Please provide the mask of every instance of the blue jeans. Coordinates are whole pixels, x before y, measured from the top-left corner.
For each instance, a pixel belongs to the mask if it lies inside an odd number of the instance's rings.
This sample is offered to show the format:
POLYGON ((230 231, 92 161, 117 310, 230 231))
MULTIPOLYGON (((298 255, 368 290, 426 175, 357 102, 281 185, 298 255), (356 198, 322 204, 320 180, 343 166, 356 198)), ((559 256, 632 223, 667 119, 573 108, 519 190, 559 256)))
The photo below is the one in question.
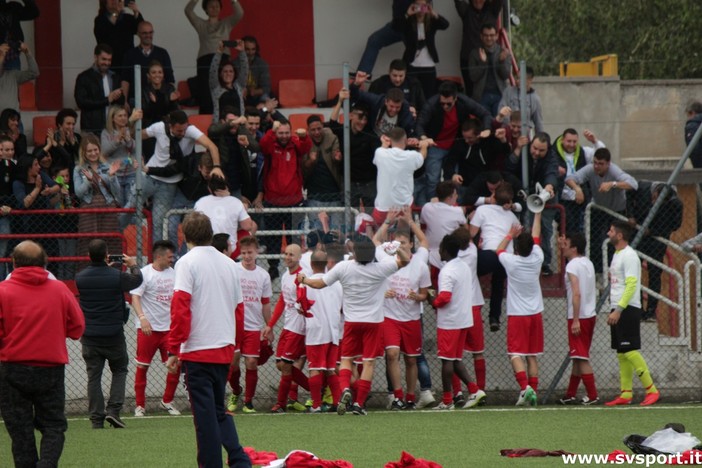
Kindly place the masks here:
POLYGON ((119 175, 117 176, 121 190, 120 198, 117 200, 120 206, 120 207, 125 206, 129 199, 132 190, 132 186, 134 185, 136 177, 136 173, 125 175, 119 175))
POLYGON ((225 411, 224 397, 229 365, 197 362, 183 361, 182 366, 184 373, 193 415, 197 444, 197 460, 199 466, 211 468, 222 467, 222 447, 226 449, 229 466, 239 468, 248 468, 252 466, 251 461, 241 446, 233 419, 225 411))
MULTIPOLYGON (((169 217, 168 236, 168 240, 172 241, 176 245, 178 241, 178 228, 184 216, 185 215, 173 215, 169 217)), ((187 199, 180 189, 177 189, 172 203, 171 204, 170 209, 190 209, 194 207, 194 202, 187 199)), ((160 235, 164 235, 161 231, 160 235)))
POLYGON ((501 93, 497 92, 489 91, 485 91, 482 96, 480 100, 480 104, 484 107, 490 112, 492 116, 497 116, 498 112, 498 106, 501 99, 501 93))
POLYGON ((372 73, 377 58, 381 49, 402 41, 404 36, 392 28, 390 23, 388 23, 370 35, 358 66, 358 70, 368 73, 372 73))
MULTIPOLYGON (((152 234, 153 243, 162 239, 163 231, 163 222, 165 215, 172 207, 176 193, 177 187, 177 183, 167 183, 153 178, 149 176, 144 176, 143 180, 142 195, 142 203, 152 196, 152 219, 153 223, 152 234)), ((128 201, 124 208, 135 208, 139 209, 142 207, 136 207, 136 184, 134 184, 128 201)), ((124 230, 129 223, 131 216, 127 214, 120 215, 120 227, 124 230)))
MULTIPOLYGON (((344 212, 331 212, 331 213, 327 213, 329 217, 329 221, 328 225, 330 230, 339 228, 343 223, 344 212)), ((322 201, 315 199, 308 198, 307 203, 308 207, 336 207, 343 206, 340 201, 322 201)), ((311 229, 323 230, 323 227, 316 213, 309 213, 311 229)))
POLYGON ((429 199, 435 196, 436 187, 441 179, 443 160, 450 151, 433 146, 433 147, 428 148, 427 156, 424 163, 426 182, 426 194, 429 199))
MULTIPOLYGON (((2 216, 0 219, 0 234, 11 234, 10 222, 10 218, 7 216, 2 216)), ((0 257, 7 257, 7 249, 9 241, 8 239, 0 239, 0 257)), ((4 279, 8 273, 8 263, 0 263, 0 280, 4 280, 4 279)))

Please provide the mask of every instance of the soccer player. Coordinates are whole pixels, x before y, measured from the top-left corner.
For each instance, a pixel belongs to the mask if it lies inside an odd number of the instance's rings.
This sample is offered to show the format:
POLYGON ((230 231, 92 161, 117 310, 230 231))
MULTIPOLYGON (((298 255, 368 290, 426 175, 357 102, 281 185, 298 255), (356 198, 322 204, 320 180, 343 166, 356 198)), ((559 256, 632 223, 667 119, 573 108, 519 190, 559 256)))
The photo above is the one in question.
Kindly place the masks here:
POLYGON ((295 282, 296 277, 302 270, 299 263, 301 256, 301 247, 296 244, 291 244, 286 247, 284 255, 284 262, 287 267, 281 278, 281 293, 272 316, 263 332, 263 337, 272 342, 273 336, 272 330, 284 312, 284 323, 283 330, 279 338, 276 354, 276 364, 281 373, 277 402, 270 410, 274 413, 285 413, 288 396, 293 380, 309 391, 308 378, 293 364, 305 355, 305 318, 298 311, 296 307, 297 299, 297 286, 295 282))
POLYGON ((568 387, 565 396, 558 401, 564 405, 580 403, 584 405, 591 405, 599 403, 593 370, 589 360, 589 354, 596 321, 596 299, 597 295, 594 266, 590 260, 585 256, 586 240, 584 235, 579 232, 573 232, 559 238, 559 244, 564 256, 568 262, 566 266, 565 279, 567 295, 568 338, 570 354, 572 362, 572 370, 568 387), (579 401, 575 396, 581 379, 586 389, 588 395, 579 401))
POLYGON ((304 274, 298 276, 298 282, 319 290, 340 281, 343 288, 343 312, 345 317, 344 330, 341 349, 340 386, 343 390, 337 409, 338 415, 344 415, 352 399, 350 384, 354 359, 360 356, 363 361, 363 370, 357 382, 357 390, 351 410, 356 415, 367 415, 363 406, 370 391, 375 361, 382 353, 378 352, 381 347, 383 315, 382 309, 384 292, 383 284, 389 276, 409 264, 409 258, 402 249, 398 249, 395 259, 390 258, 380 262, 374 262, 375 248, 370 240, 360 236, 354 243, 353 248, 354 259, 339 263, 321 278, 306 278, 304 274))
POLYGON ((539 279, 544 256, 540 246, 541 214, 536 212, 531 233, 522 230, 522 225, 514 224, 497 248, 498 258, 505 270, 508 280, 506 310, 508 319, 507 330, 507 351, 520 391, 516 406, 536 405, 538 385, 538 365, 537 356, 543 353, 543 330, 542 313, 544 309, 543 300, 539 279), (514 238, 514 255, 505 250, 514 238))
MULTIPOLYGON (((339 381, 336 371, 336 363, 338 355, 339 331, 343 293, 341 285, 337 283, 328 288, 318 290, 306 288, 302 286, 298 289, 298 301, 302 304, 306 325, 305 342, 310 375, 309 382, 312 404, 309 413, 317 413, 329 411, 336 411, 340 396, 339 381), (322 407, 322 400, 325 376, 331 390, 332 400, 332 407, 322 407), (300 297, 301 290, 308 301, 305 305, 300 297)), ((311 261, 312 274, 310 278, 323 278, 327 264, 327 254, 323 251, 317 250, 312 254, 311 261)))
MULTIPOLYGON (((136 326, 137 332, 136 374, 134 383, 136 404, 135 417, 145 416, 145 391, 147 383, 147 372, 155 353, 159 350, 163 363, 167 358, 167 346, 168 336, 171 324, 171 316, 170 312, 175 278, 175 272, 172 267, 176 247, 172 242, 162 240, 156 242, 153 246, 153 262, 141 269, 143 281, 139 287, 131 291, 132 299, 132 306, 137 314, 136 326)), ((172 415, 181 415, 180 411, 175 408, 173 404, 174 395, 178 385, 179 373, 167 373, 166 386, 160 406, 172 415)))
POLYGON ((438 286, 438 294, 433 304, 437 311, 437 338, 438 356, 442 364, 441 372, 443 389, 443 397, 441 402, 433 409, 438 410, 454 410, 452 386, 452 379, 454 372, 467 386, 470 380, 467 370, 462 362, 464 344, 469 328, 473 326, 473 315, 467 312, 472 307, 472 273, 466 262, 459 258, 460 242, 457 235, 450 234, 445 236, 441 242, 439 250, 442 261, 446 262, 439 273, 438 286))
POLYGON ((244 413, 256 413, 252 401, 254 397, 258 379, 258 360, 260 353, 262 331, 271 317, 271 310, 270 301, 272 292, 270 276, 266 270, 256 264, 259 245, 257 239, 252 236, 247 236, 239 240, 241 262, 236 264, 239 274, 244 302, 244 321, 243 336, 237 340, 240 349, 235 353, 229 380, 233 392, 229 399, 227 409, 232 412, 236 410, 241 390, 239 383, 241 371, 239 366, 241 356, 244 356, 246 370, 244 404, 242 409, 244 413))
MULTIPOLYGON (((418 376, 417 359, 422 353, 422 303, 426 300, 431 282, 427 264, 429 255, 427 239, 419 226, 412 221, 412 213, 410 209, 404 209, 400 220, 410 225, 411 231, 397 229, 394 237, 410 260, 409 265, 390 276, 384 295, 383 310, 384 315, 383 332, 387 369, 394 396, 390 410, 415 409, 415 389, 418 376), (404 354, 407 395, 403 391, 401 381, 400 354, 404 354), (415 254, 412 254, 412 233, 416 236, 420 244, 415 254)), ((375 245, 379 247, 387 235, 388 228, 397 218, 398 212, 391 210, 383 224, 373 238, 375 245)), ((381 260, 389 256, 382 248, 376 248, 376 259, 381 260)))
POLYGON ((171 308, 171 330, 168 341, 169 358, 167 364, 170 372, 177 373, 179 360, 184 371, 196 432, 198 466, 222 467, 222 447, 226 449, 229 466, 251 466, 251 462, 240 443, 233 419, 225 412, 225 388, 228 371, 233 357, 236 335, 235 310, 244 308, 239 279, 235 264, 210 245, 213 234, 211 224, 207 216, 199 212, 192 212, 186 216, 181 227, 190 251, 176 263, 174 293, 171 308))
POLYGON ((611 289, 610 294, 610 312, 607 322, 611 330, 611 346, 616 350, 619 362, 621 390, 620 396, 606 403, 605 406, 628 405, 632 402, 633 372, 637 375, 646 391, 646 396, 640 406, 651 406, 659 400, 660 393, 654 384, 646 362, 640 352, 641 340, 640 341, 641 293, 641 264, 637 254, 629 245, 632 230, 627 223, 616 221, 611 224, 608 234, 609 239, 615 250, 609 272, 611 289))

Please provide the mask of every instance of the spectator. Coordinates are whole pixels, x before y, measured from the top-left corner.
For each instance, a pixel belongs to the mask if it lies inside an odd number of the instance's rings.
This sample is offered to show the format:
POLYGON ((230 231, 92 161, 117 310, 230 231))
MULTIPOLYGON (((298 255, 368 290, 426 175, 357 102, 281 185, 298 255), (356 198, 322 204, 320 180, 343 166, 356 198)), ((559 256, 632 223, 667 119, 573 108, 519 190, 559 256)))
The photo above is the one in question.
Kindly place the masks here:
MULTIPOLYGON (((116 161, 109 165, 104 161, 99 140, 93 134, 87 134, 81 141, 79 164, 74 169, 73 178, 75 186, 75 192, 82 208, 101 208, 105 209, 119 207, 119 200, 121 200, 121 189, 117 175, 121 162, 116 161)), ((117 214, 112 213, 88 214, 79 214, 78 232, 100 232, 119 233, 120 229, 117 221, 117 214)), ((116 254, 121 252, 121 242, 119 238, 107 238, 106 242, 111 252, 116 254)), ((78 245, 79 255, 83 256, 88 253, 90 238, 80 238, 78 245)))
POLYGON ((99 43, 94 49, 94 63, 92 67, 80 73, 77 77, 74 90, 74 98, 81 112, 80 121, 80 127, 83 132, 89 132, 99 135, 106 125, 107 108, 113 104, 125 105, 125 99, 120 84, 119 76, 110 69, 113 57, 113 49, 107 44, 99 43))
POLYGON ((246 55, 244 51, 244 45, 243 41, 238 41, 235 50, 238 51, 237 66, 227 60, 222 62, 222 55, 223 45, 220 45, 210 65, 209 80, 209 87, 212 99, 213 107, 213 120, 216 121, 221 109, 225 107, 229 107, 233 108, 235 114, 242 115, 244 111, 244 98, 246 90, 246 82, 248 74, 248 63, 246 55))
MULTIPOLYGON (((149 126, 154 123, 163 121, 169 113, 179 108, 178 104, 178 100, 180 96, 173 83, 167 81, 164 67, 161 62, 153 60, 149 64, 146 73, 146 83, 142 88, 143 126, 149 126)), ((150 152, 144 151, 145 155, 150 156, 153 152, 153 144, 150 152)))
POLYGON ((122 74, 128 70, 123 70, 123 62, 126 52, 134 47, 134 36, 137 32, 138 26, 144 19, 135 1, 126 1, 126 7, 131 13, 125 12, 125 2, 121 0, 100 0, 99 12, 94 21, 94 34, 97 44, 106 44, 110 46, 114 55, 111 66, 118 74, 122 74))
MULTIPOLYGON (((60 197, 58 202, 54 207, 59 210, 69 210, 74 208, 74 200, 72 196, 73 191, 72 186, 72 171, 67 167, 55 163, 51 168, 51 176, 56 185, 60 188, 60 197)), ((56 223, 58 232, 67 233, 72 233, 77 232, 78 224, 78 216, 63 212, 58 218, 56 223)), ((59 256, 64 257, 76 257, 78 238, 57 238, 59 256)), ((59 264, 58 268, 57 279, 70 280, 74 278, 76 269, 76 263, 68 261, 64 261, 59 264)))
MULTIPOLYGON (((211 63, 222 41, 228 40, 232 28, 240 21, 244 14, 241 4, 236 0, 232 0, 233 14, 220 19, 222 0, 202 0, 202 7, 207 16, 206 20, 202 19, 195 14, 194 9, 199 0, 188 0, 185 9, 185 15, 196 31, 199 39, 199 47, 197 59, 197 76, 195 80, 190 82, 190 92, 200 105, 200 114, 214 114, 211 96, 209 92, 208 79, 211 63)), ((222 61, 226 61, 229 57, 223 57, 222 61)))
MULTIPOLYGON (((702 122, 702 102, 695 100, 688 103, 685 110, 687 118, 684 130, 685 136, 685 142, 686 146, 689 145, 694 135, 702 122)), ((694 168, 702 168, 702 140, 700 140, 690 155, 690 160, 694 168)))
POLYGON ((435 11, 431 0, 416 0, 408 8, 405 15, 394 19, 398 30, 402 31, 405 48, 403 59, 408 65, 408 74, 415 77, 420 81, 425 96, 433 96, 436 91, 436 65, 439 61, 438 53, 435 43, 435 35, 438 30, 446 30, 449 26, 449 22, 435 11))
MULTIPOLYGON (((472 183, 466 188, 464 197, 460 202, 461 205, 468 206, 480 206, 486 204, 496 204, 495 195, 496 189, 503 183, 507 182, 517 191, 521 190, 521 182, 511 174, 505 173, 501 173, 498 171, 488 171, 482 173, 475 177, 472 183)), ((522 212, 522 207, 520 203, 513 203, 513 211, 522 212)))
MULTIPOLYGON (((57 113, 55 121, 56 128, 53 134, 53 139, 57 143, 50 148, 52 158, 57 165, 62 165, 68 167, 71 175, 79 157, 79 150, 81 139, 81 135, 75 132, 75 125, 78 119, 78 116, 74 109, 64 108, 57 113)), ((73 191, 73 184, 70 189, 73 191)))
POLYGON ((264 102, 271 97, 271 80, 269 66, 267 62, 261 57, 259 44, 257 40, 254 36, 246 36, 242 38, 248 63, 248 74, 246 82, 246 89, 247 89, 245 102, 246 106, 257 106, 259 103, 264 102))
POLYGON ((4 1, 0 3, 0 43, 6 43, 10 45, 10 49, 4 60, 0 66, 6 70, 20 70, 20 45, 25 39, 20 23, 23 21, 30 21, 36 19, 40 13, 35 0, 23 0, 22 3, 9 1, 4 1))
MULTIPOLYGON (((638 250, 659 262, 664 263, 664 257, 668 246, 653 237, 659 237, 669 240, 672 233, 682 226, 683 206, 682 201, 678 198, 674 187, 670 187, 662 204, 655 215, 637 246, 638 250)), ((627 197, 627 211, 630 223, 634 229, 637 224, 642 224, 660 196, 665 184, 661 182, 640 181, 636 190, 631 191, 627 197)), ((651 262, 647 262, 648 276, 648 288, 655 293, 660 294, 661 288, 661 276, 662 270, 651 262)), ((659 300, 652 294, 648 294, 647 306, 641 317, 642 321, 656 321, 656 312, 659 300)))
POLYGON ((127 425, 119 418, 124 402, 129 360, 124 333, 124 327, 129 317, 129 310, 125 305, 124 294, 141 285, 143 278, 134 258, 123 254, 123 260, 130 273, 113 268, 112 263, 108 263, 109 251, 106 242, 101 239, 92 239, 88 247, 91 264, 76 275, 76 284, 79 294, 80 305, 85 318, 86 327, 81 341, 83 358, 85 362, 88 380, 88 404, 92 429, 103 429, 105 420, 115 428, 123 428, 127 425), (106 360, 108 362, 112 376, 108 401, 105 407, 102 385, 102 376, 106 360))
POLYGON ((116 165, 117 169, 115 176, 119 182, 120 194, 116 201, 121 206, 125 206, 132 186, 135 182, 138 163, 136 159, 136 143, 132 136, 133 126, 139 115, 135 110, 130 117, 125 106, 114 106, 109 107, 107 118, 107 125, 101 134, 101 140, 102 154, 109 166, 116 165))
POLYGON ((461 124, 472 115, 483 121, 483 129, 490 129, 492 118, 488 111, 470 98, 459 94, 455 82, 444 82, 439 87, 437 96, 430 97, 417 120, 416 135, 419 139, 430 138, 436 143, 428 151, 425 163, 426 175, 423 183, 426 199, 434 197, 436 186, 441 179, 441 172, 443 161, 455 140, 461 137, 461 124))
MULTIPOLYGON (((193 158, 188 158, 184 166, 183 179, 178 183, 178 187, 181 191, 187 200, 193 203, 205 196, 209 195, 208 183, 211 177, 211 173, 213 169, 213 163, 211 155, 205 151, 205 153, 197 154, 193 158)), ((160 168, 150 168, 148 173, 155 172, 160 168)))
MULTIPOLYGON (((0 234, 11 234, 11 219, 8 215, 16 205, 13 195, 13 182, 16 176, 17 167, 17 163, 14 157, 14 144, 11 138, 6 135, 0 135, 0 234)), ((6 257, 7 249, 9 241, 6 239, 0 239, 0 257, 6 257)), ((0 277, 4 278, 8 272, 6 263, 0 263, 0 277)))
MULTIPOLYGON (((305 158, 303 165, 308 206, 313 207, 330 207, 342 205, 343 169, 343 158, 339 144, 339 139, 330 128, 323 128, 323 122, 319 116, 313 115, 307 119, 307 130, 312 142, 312 148, 305 158)), ((339 213, 330 213, 327 228, 331 227, 338 228, 340 224, 339 213)), ((314 220, 315 228, 323 230, 322 222, 318 218, 314 220)))
MULTIPOLYGON (((544 132, 544 127, 541 102, 540 98, 532 86, 534 75, 533 67, 527 66, 526 71, 527 77, 526 81, 527 87, 527 109, 522 113, 526 118, 526 123, 529 131, 540 132, 544 132)), ((508 107, 512 112, 517 111, 521 111, 520 106, 520 89, 518 85, 516 86, 508 86, 503 90, 502 97, 499 103, 498 108, 508 107)))
MULTIPOLYGON (((141 21, 137 26, 137 34, 139 38, 139 44, 135 47, 128 49, 124 55, 124 70, 120 75, 122 79, 121 85, 123 90, 123 94, 133 103, 134 93, 134 65, 141 65, 141 85, 143 91, 147 86, 147 76, 151 69, 151 64, 158 62, 162 68, 162 83, 165 82, 166 86, 175 89, 176 83, 170 56, 167 50, 153 44, 154 28, 151 22, 145 21, 141 21)), ((118 50, 113 49, 118 54, 118 50)), ((131 5, 135 5, 132 1, 131 5)))
POLYGON ((509 51, 501 47, 497 42, 497 30, 494 24, 486 23, 481 26, 481 46, 472 50, 469 57, 469 73, 473 88, 472 97, 491 112, 495 117, 498 113, 498 105, 502 98, 502 94, 506 86, 506 81, 509 77, 511 64, 509 51))
POLYGON ((13 109, 19 109, 19 98, 18 100, 19 85, 35 79, 39 76, 39 68, 37 63, 26 44, 22 42, 19 46, 19 50, 26 55, 28 68, 23 70, 8 68, 4 68, 3 65, 5 58, 10 52, 10 46, 6 43, 0 43, 0 109, 12 108, 13 109))
POLYGON ((12 452, 15 466, 58 466, 65 439, 64 434, 68 427, 65 415, 65 366, 69 360, 65 339, 77 340, 85 329, 85 322, 73 293, 61 282, 48 280, 48 274, 44 269, 47 257, 41 246, 29 240, 19 244, 12 252, 14 271, 11 279, 2 282, 0 286, 0 320, 3 324, 0 345, 0 361, 2 365, 0 376, 0 409, 4 423, 12 440, 12 452), (42 434, 39 453, 34 434, 35 428, 42 434))
POLYGON ((17 110, 10 108, 5 108, 0 113, 0 133, 3 133, 9 136, 14 142, 14 153, 16 158, 18 158, 29 153, 28 152, 27 139, 21 129, 21 118, 20 114, 17 110))
MULTIPOLYGON (((584 204, 578 204, 575 200, 575 191, 569 187, 565 185, 565 179, 592 162, 596 149, 605 147, 604 143, 597 139, 595 135, 589 129, 583 132, 586 139, 595 146, 581 146, 578 141, 578 132, 574 129, 568 128, 557 138, 550 151, 555 152, 559 167, 557 192, 559 196, 560 203, 564 206, 566 219, 566 232, 582 232, 584 212, 584 204)), ((589 200, 591 196, 589 191, 585 191, 585 199, 589 200)))
POLYGON ((354 103, 359 103, 367 105, 370 109, 369 120, 364 129, 368 132, 374 132, 379 137, 387 132, 391 129, 397 126, 402 127, 409 137, 414 135, 414 129, 415 121, 409 109, 409 105, 404 99, 404 94, 401 90, 396 88, 390 89, 386 95, 378 95, 362 91, 361 87, 368 77, 364 72, 357 72, 355 81, 350 89, 351 93, 351 98, 354 103))
POLYGON ((426 99, 420 82, 413 76, 408 76, 407 71, 407 63, 401 59, 396 59, 390 62, 389 69, 389 73, 378 78, 372 82, 368 92, 384 95, 392 88, 398 88, 403 91, 405 99, 410 105, 410 111, 415 119, 424 106, 426 99))
POLYGON ((481 26, 486 23, 496 24, 499 17, 503 1, 501 0, 454 0, 455 5, 458 15, 463 21, 460 57, 460 62, 461 72, 465 89, 465 94, 469 96, 473 96, 473 83, 470 77, 470 69, 469 59, 471 52, 481 46, 481 26))
POLYGON ((395 20, 403 19, 410 5, 414 4, 414 0, 393 0, 392 5, 392 21, 386 24, 382 27, 371 34, 368 39, 357 70, 371 75, 378 55, 381 49, 402 41, 404 37, 395 20))
MULTIPOLYGON (((582 186, 587 185, 592 193, 593 201, 598 205, 624 215, 626 208, 626 191, 638 189, 637 181, 611 161, 611 153, 606 147, 595 150, 593 164, 584 167, 565 179, 566 185, 575 191, 575 203, 582 204, 586 201, 582 186)), ((598 209, 592 209, 590 225, 590 257, 598 273, 602 273, 602 245, 607 234, 605 228, 610 225, 613 218, 608 214, 598 209)), ((612 246, 608 244, 609 256, 613 254, 612 246)))

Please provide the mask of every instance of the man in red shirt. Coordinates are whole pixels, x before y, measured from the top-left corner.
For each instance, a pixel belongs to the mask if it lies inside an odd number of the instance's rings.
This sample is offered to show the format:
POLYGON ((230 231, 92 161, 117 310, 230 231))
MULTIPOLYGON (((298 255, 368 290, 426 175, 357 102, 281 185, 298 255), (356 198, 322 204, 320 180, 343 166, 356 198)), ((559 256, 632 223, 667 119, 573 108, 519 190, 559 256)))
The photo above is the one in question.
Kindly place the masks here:
MULTIPOLYGON (((305 129, 297 129, 293 136, 290 124, 276 121, 271 129, 260 139, 260 148, 264 157, 263 182, 263 207, 289 207, 300 206, 303 202, 303 176, 302 165, 304 157, 311 149, 312 143, 305 129)), ((291 214, 276 213, 264 217, 264 230, 282 230, 284 225, 289 230, 293 224, 291 214)), ((280 252, 281 246, 281 239, 277 236, 266 239, 267 252, 273 253, 280 252)), ((279 276, 278 266, 279 260, 269 260, 269 271, 272 281, 279 276)), ((286 240, 290 243, 291 239, 286 240)))

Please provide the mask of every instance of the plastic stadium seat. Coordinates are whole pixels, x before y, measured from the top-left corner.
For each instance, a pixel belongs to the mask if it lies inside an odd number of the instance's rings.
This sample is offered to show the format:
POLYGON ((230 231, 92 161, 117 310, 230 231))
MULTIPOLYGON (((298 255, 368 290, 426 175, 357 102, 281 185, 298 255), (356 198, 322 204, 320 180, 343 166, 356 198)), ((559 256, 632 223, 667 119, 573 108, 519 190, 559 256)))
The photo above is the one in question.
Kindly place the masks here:
POLYGON ((287 117, 291 125, 291 129, 293 132, 297 129, 302 128, 307 129, 307 120, 309 116, 313 115, 317 115, 321 118, 323 122, 325 121, 324 114, 306 113, 299 113, 295 114, 291 114, 287 117))
POLYGON ((33 138, 34 146, 44 146, 48 129, 56 127, 55 120, 55 116, 51 115, 52 116, 37 116, 33 117, 32 121, 33 133, 33 138))
POLYGON ((20 111, 37 111, 35 83, 33 81, 29 81, 24 83, 19 86, 19 97, 20 111))
POLYGON ((209 126, 213 123, 213 114, 197 114, 195 115, 190 115, 188 118, 189 123, 194 126, 207 135, 208 130, 209 126))
POLYGON ((279 85, 278 97, 280 105, 285 108, 304 107, 317 107, 314 103, 315 95, 315 85, 313 80, 301 79, 287 79, 285 80, 280 80, 279 85))
POLYGON ((194 109, 198 106, 193 106, 183 105, 182 102, 190 100, 192 97, 190 90, 187 80, 182 80, 177 82, 177 90, 180 95, 179 99, 180 107, 183 109, 194 109))
POLYGON ((343 78, 334 78, 328 80, 327 85, 327 99, 333 99, 337 95, 339 91, 343 86, 343 78))
POLYGON ((437 81, 441 82, 444 81, 451 81, 456 83, 460 86, 463 86, 463 81, 462 77, 458 76, 437 76, 437 81))

